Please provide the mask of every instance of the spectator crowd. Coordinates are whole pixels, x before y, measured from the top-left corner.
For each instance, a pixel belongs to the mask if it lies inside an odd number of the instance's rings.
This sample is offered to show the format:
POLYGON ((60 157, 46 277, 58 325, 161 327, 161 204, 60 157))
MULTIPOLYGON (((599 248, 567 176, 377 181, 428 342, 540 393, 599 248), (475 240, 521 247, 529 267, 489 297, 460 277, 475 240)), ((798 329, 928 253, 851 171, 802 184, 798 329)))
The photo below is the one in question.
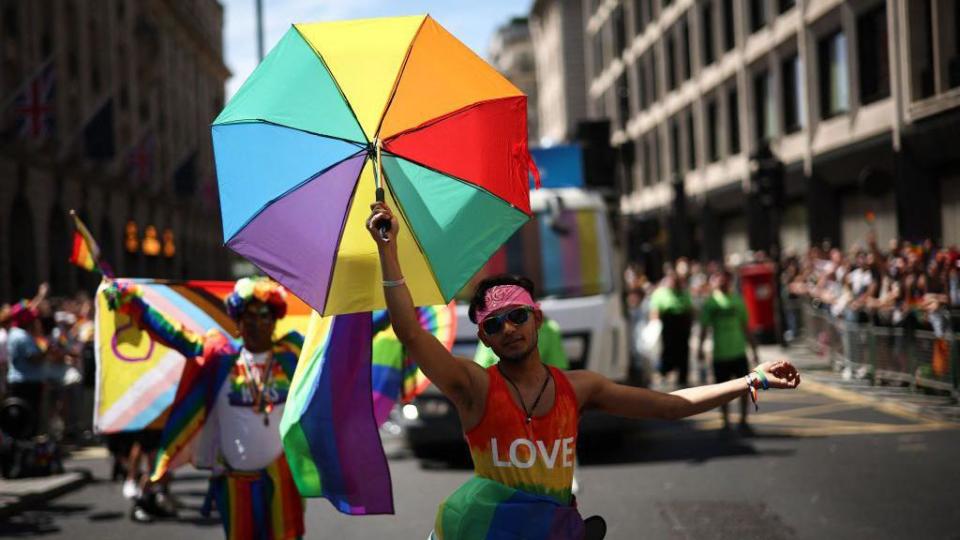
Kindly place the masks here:
MULTIPOLYGON (((935 346, 946 347, 945 337, 960 328, 960 248, 942 247, 929 240, 918 244, 893 239, 883 248, 871 234, 861 243, 846 251, 827 245, 812 247, 801 255, 788 254, 781 260, 780 293, 783 338, 787 343, 800 336, 802 321, 801 312, 805 304, 840 328, 898 327, 910 332, 921 330, 932 332, 937 342, 935 346)), ((678 371, 677 384, 683 387, 687 380, 688 342, 692 326, 702 319, 703 307, 716 290, 712 277, 745 264, 771 262, 763 252, 729 256, 726 266, 716 262, 702 263, 684 258, 664 265, 661 280, 651 281, 639 265, 628 265, 624 274, 627 307, 633 336, 632 362, 636 373, 642 380, 657 372, 678 371), (663 322, 662 339, 675 342, 680 347, 651 353, 642 337, 651 320, 660 318, 663 322), (664 305, 672 313, 663 318, 664 305), (658 298, 668 298, 668 303, 658 302, 658 298)), ((847 332, 842 339, 850 340, 847 332)), ((944 348, 944 358, 950 355, 944 348)))
POLYGON ((783 278, 786 294, 793 298, 808 299, 817 307, 834 318, 856 323, 870 323, 882 326, 909 326, 930 330, 941 336, 951 329, 951 321, 956 321, 960 304, 960 251, 955 247, 948 248, 938 247, 930 239, 918 245, 894 240, 883 250, 873 237, 868 237, 865 245, 858 246, 846 253, 836 248, 813 247, 802 257, 792 257, 785 260, 783 278))
POLYGON ((90 435, 92 414, 92 397, 96 368, 93 350, 94 330, 94 303, 87 293, 82 291, 71 297, 55 297, 50 295, 48 285, 42 284, 33 298, 0 306, 0 404, 10 404, 12 400, 20 405, 17 422, 8 423, 24 425, 0 426, 6 431, 19 431, 21 436, 28 437, 41 433, 49 435, 56 440, 67 439, 77 440, 90 435))

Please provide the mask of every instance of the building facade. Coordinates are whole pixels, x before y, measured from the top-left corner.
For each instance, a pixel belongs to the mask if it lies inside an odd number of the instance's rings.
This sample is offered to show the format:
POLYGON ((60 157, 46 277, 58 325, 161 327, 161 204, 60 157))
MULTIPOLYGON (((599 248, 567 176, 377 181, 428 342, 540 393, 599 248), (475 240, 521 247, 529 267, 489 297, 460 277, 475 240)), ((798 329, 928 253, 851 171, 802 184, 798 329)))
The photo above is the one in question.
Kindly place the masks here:
POLYGON ((532 5, 529 24, 535 57, 538 102, 537 117, 539 143, 543 146, 570 142, 575 139, 578 122, 587 118, 586 73, 583 37, 584 0, 538 0, 532 5))
POLYGON ((67 211, 75 208, 100 244, 104 257, 119 275, 164 278, 229 278, 228 257, 222 243, 209 125, 224 105, 224 85, 229 73, 223 61, 223 7, 215 0, 39 0, 35 2, 4 0, 0 4, 0 174, 0 297, 9 301, 32 293, 40 282, 49 280, 54 294, 65 294, 96 284, 96 278, 68 265, 73 227, 67 211))
POLYGON ((495 31, 489 47, 489 56, 491 65, 527 95, 528 138, 532 141, 537 141, 539 130, 537 121, 538 101, 537 74, 535 64, 535 60, 529 25, 527 17, 515 17, 495 31))
POLYGON ((894 238, 960 243, 960 160, 945 149, 957 142, 960 98, 960 7, 948 0, 589 0, 584 2, 584 31, 589 115, 610 117, 614 126, 613 145, 633 145, 633 184, 621 203, 644 242, 659 239, 673 256, 684 254, 713 259, 769 245, 771 229, 749 182, 749 156, 766 143, 786 165, 786 202, 781 211, 780 241, 786 250, 800 252, 814 242, 849 247, 863 242, 871 229, 882 243, 894 238))

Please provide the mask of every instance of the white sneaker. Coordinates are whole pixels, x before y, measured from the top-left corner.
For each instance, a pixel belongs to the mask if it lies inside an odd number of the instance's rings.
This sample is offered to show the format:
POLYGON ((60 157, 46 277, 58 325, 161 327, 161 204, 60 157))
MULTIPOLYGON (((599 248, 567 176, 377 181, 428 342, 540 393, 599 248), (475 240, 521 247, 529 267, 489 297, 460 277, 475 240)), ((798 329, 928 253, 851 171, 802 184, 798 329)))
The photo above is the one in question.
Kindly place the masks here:
POLYGON ((141 495, 141 491, 138 485, 133 479, 128 479, 124 481, 122 488, 122 494, 125 499, 133 499, 141 495))

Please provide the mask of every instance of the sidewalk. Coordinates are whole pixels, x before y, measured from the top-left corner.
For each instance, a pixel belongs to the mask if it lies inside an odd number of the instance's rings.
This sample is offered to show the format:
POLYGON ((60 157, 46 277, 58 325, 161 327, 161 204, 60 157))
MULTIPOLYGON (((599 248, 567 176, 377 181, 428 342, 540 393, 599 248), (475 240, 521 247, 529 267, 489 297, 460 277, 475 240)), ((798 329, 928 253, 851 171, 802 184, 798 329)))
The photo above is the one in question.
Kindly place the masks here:
POLYGON ((762 361, 774 360, 780 358, 788 358, 801 370, 802 378, 801 388, 807 391, 825 395, 844 401, 873 402, 892 413, 942 421, 960 423, 960 402, 949 396, 927 394, 915 391, 908 387, 873 385, 870 380, 854 378, 845 379, 839 372, 833 370, 829 360, 813 353, 801 342, 784 349, 774 345, 759 346, 758 351, 762 361))
POLYGON ((90 472, 85 470, 75 470, 60 474, 44 477, 9 480, 0 478, 0 522, 11 516, 28 509, 34 508, 66 493, 80 488, 92 479, 90 472))

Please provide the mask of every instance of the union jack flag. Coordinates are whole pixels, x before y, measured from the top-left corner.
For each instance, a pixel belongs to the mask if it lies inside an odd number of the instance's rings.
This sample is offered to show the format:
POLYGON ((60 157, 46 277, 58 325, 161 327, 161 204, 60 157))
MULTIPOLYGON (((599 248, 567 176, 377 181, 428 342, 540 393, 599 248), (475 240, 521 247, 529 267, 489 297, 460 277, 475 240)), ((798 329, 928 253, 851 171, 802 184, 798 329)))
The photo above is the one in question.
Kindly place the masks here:
POLYGON ((151 133, 147 133, 141 140, 130 152, 129 157, 129 166, 130 174, 136 184, 147 184, 153 179, 153 172, 156 137, 151 133))
POLYGON ((54 136, 55 130, 55 70, 52 60, 34 76, 24 87, 13 101, 13 109, 16 120, 16 130, 20 137, 32 139, 43 139, 54 136))

